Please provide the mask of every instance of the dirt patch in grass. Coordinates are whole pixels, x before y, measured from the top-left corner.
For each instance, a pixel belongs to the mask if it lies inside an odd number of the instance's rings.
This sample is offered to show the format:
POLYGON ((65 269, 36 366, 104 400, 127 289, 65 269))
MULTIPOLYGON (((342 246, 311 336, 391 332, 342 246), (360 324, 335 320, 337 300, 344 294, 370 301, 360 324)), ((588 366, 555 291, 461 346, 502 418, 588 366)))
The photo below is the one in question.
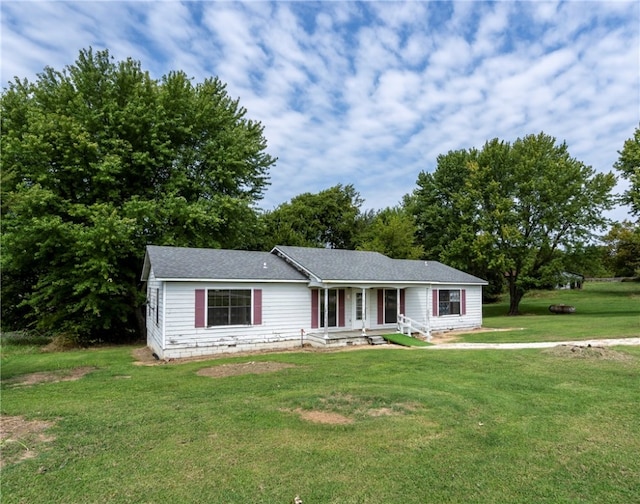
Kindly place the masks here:
POLYGON ((383 408, 377 408, 368 410, 368 414, 373 417, 390 416, 398 414, 399 413, 393 412, 395 411, 390 408, 386 407, 381 407, 383 408))
POLYGON ((217 378, 247 374, 260 374, 274 372, 297 366, 285 363, 264 361, 266 362, 251 362, 235 364, 227 364, 201 369, 196 373, 200 376, 204 376, 217 378))
POLYGON ((337 425, 353 424, 354 420, 338 413, 332 412, 313 410, 303 410, 299 408, 293 411, 299 415, 302 419, 313 423, 317 423, 337 425))
POLYGON ((53 383, 65 381, 74 381, 79 379, 96 369, 95 367, 86 366, 84 367, 80 367, 69 370, 65 370, 46 372, 38 372, 17 376, 6 381, 6 385, 13 387, 31 386, 43 383, 53 383))
POLYGON ((44 431, 53 426, 53 422, 38 420, 27 420, 21 416, 3 416, 0 416, 0 467, 36 457, 44 444, 52 441, 56 438, 46 434, 44 431))
MULTIPOLYGON (((354 423, 354 419, 336 412, 317 410, 305 410, 298 408, 292 411, 301 417, 301 419, 314 423, 341 425, 346 425, 354 423)), ((367 410, 365 414, 372 417, 393 416, 403 414, 390 408, 382 407, 367 410)))
POLYGON ((462 329, 446 331, 434 332, 432 335, 431 343, 436 344, 457 342, 460 338, 461 335, 472 335, 486 333, 522 330, 522 328, 502 328, 498 329, 494 328, 486 328, 469 329, 462 329))
POLYGON ((636 358, 628 354, 605 347, 588 345, 579 345, 567 344, 565 345, 558 345, 544 351, 544 353, 563 358, 593 359, 598 360, 625 361, 632 361, 636 358))
POLYGON ((318 404, 310 409, 299 408, 279 410, 286 413, 294 413, 304 420, 315 423, 334 424, 351 424, 360 419, 371 417, 375 418, 379 417, 400 416, 413 413, 420 409, 418 405, 411 403, 395 403, 376 407, 374 399, 357 397, 350 394, 332 394, 332 395, 315 399, 318 404))
POLYGON ((153 352, 149 347, 141 347, 133 350, 132 355, 135 360, 134 364, 139 365, 153 365, 158 364, 165 363, 165 361, 160 361, 154 357, 153 352))

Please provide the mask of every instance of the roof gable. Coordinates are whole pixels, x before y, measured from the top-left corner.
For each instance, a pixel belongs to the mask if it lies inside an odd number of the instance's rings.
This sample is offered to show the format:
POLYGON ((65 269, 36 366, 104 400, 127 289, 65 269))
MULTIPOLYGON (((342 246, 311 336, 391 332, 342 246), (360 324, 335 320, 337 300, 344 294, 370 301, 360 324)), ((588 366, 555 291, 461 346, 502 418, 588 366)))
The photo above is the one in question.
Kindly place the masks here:
POLYGON ((337 280, 371 280, 380 279, 382 272, 388 269, 391 259, 377 252, 319 248, 286 246, 276 246, 272 252, 297 265, 309 274, 322 281, 337 280))

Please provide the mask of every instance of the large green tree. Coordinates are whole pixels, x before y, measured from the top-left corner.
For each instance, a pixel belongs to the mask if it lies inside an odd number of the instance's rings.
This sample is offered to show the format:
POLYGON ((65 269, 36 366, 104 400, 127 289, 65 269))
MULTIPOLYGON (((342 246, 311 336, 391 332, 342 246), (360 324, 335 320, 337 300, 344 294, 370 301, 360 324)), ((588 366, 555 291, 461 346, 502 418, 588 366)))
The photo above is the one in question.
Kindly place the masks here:
POLYGON ((270 248, 276 245, 282 245, 354 249, 361 224, 360 208, 363 202, 359 194, 351 184, 344 186, 340 184, 316 193, 303 193, 280 205, 273 210, 264 214, 263 219, 265 236, 263 248, 270 248))
POLYGON ((602 213, 613 206, 611 191, 616 181, 612 173, 599 173, 570 156, 565 143, 557 144, 553 137, 541 133, 527 136, 512 143, 495 139, 486 143, 480 151, 475 149, 455 151, 439 156, 436 170, 432 173, 420 172, 415 193, 408 198, 418 223, 418 234, 428 254, 433 253, 446 262, 476 274, 486 273, 485 277, 492 282, 506 281, 510 298, 510 314, 518 314, 520 301, 527 290, 553 282, 562 267, 562 253, 591 240, 594 230, 603 229, 607 222, 602 213))
POLYGON ((628 180, 630 186, 623 196, 623 201, 631 206, 631 210, 634 215, 640 217, 640 125, 635 130, 633 137, 625 141, 623 148, 619 153, 619 158, 614 167, 619 170, 624 178, 628 180))
POLYGON ((403 207, 384 208, 370 216, 362 216, 365 221, 358 237, 357 250, 375 251, 396 259, 422 259, 424 255, 423 247, 415 243, 416 227, 413 216, 403 207))
MULTIPOLYGON (((567 272, 580 274, 586 277, 592 277, 599 278, 615 276, 611 266, 610 253, 609 249, 604 245, 597 243, 588 243, 583 246, 574 246, 571 251, 564 252, 562 260, 563 270, 567 272)), ((555 282, 553 286, 558 285, 555 282)))
POLYGON ((246 110, 228 96, 224 83, 213 77, 195 85, 183 72, 173 72, 156 81, 134 60, 115 62, 107 51, 82 50, 76 62, 62 71, 46 68, 34 82, 15 80, 1 93, 2 165, 2 319, 4 327, 21 328, 28 326, 64 333, 80 341, 95 339, 121 340, 133 329, 141 329, 143 296, 138 285, 145 244, 158 244, 241 248, 254 236, 258 218, 254 205, 262 197, 274 159, 267 154, 262 125, 246 118, 246 110))
POLYGON ((615 222, 603 239, 606 246, 607 258, 606 262, 613 272, 613 276, 624 277, 640 276, 640 224, 635 224, 629 221, 624 221, 621 223, 615 222))

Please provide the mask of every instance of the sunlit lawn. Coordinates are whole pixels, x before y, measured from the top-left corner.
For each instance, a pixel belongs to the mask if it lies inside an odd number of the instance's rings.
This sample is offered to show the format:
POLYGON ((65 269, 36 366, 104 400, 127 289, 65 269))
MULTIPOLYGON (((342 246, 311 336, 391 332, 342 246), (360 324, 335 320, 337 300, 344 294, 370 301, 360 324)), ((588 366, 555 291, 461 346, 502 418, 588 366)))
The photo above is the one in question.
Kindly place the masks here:
POLYGON ((497 304, 483 306, 484 324, 485 328, 515 329, 507 332, 478 333, 462 336, 459 341, 478 342, 550 341, 579 340, 601 338, 640 337, 640 282, 609 283, 587 282, 581 290, 572 290, 536 291, 526 294, 520 306, 522 315, 509 317, 504 315, 508 312, 508 298, 497 304), (576 310, 575 314, 553 314, 547 308, 553 304, 563 304, 575 306, 576 310))
MULTIPOLYGON (((611 348, 602 353, 587 354, 549 350, 473 351, 379 348, 340 352, 299 352, 264 354, 185 363, 148 366, 135 366, 130 347, 43 353, 34 345, 12 345, 5 339, 2 348, 2 415, 51 422, 49 429, 2 440, 2 503, 291 503, 297 494, 306 503, 628 503, 637 501, 640 494, 640 347, 611 348), (241 364, 245 370, 264 362, 290 364, 288 368, 264 374, 244 374, 215 378, 196 374, 204 368, 241 364), (86 366, 90 372, 78 380, 19 386, 19 381, 32 372, 67 373, 86 366)), ((584 291, 562 292, 561 300, 578 308, 575 315, 550 315, 545 308, 561 298, 542 292, 524 299, 522 317, 501 317, 500 306, 489 307, 485 323, 495 327, 526 327, 521 331, 475 334, 473 340, 532 340, 637 335, 638 284, 587 285, 584 291)))

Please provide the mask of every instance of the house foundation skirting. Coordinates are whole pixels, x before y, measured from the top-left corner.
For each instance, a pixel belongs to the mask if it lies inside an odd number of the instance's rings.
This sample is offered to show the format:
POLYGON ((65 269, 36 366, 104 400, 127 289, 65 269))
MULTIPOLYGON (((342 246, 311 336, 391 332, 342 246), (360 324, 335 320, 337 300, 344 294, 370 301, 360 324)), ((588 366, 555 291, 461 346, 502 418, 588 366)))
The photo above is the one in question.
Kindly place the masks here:
POLYGON ((178 347, 171 347, 161 351, 150 347, 162 360, 194 357, 204 357, 209 355, 230 354, 242 352, 247 352, 267 350, 278 350, 291 349, 297 347, 301 347, 300 338, 296 339, 276 340, 272 341, 236 342, 228 339, 215 344, 193 346, 189 345, 185 345, 178 347))
POLYGON ((170 347, 161 352, 154 348, 150 348, 162 359, 173 359, 245 352, 269 350, 279 350, 301 348, 305 345, 321 348, 326 348, 365 345, 369 344, 368 336, 387 334, 394 331, 386 330, 378 330, 368 331, 365 337, 360 329, 356 331, 350 331, 330 332, 326 338, 324 333, 306 333, 302 339, 300 337, 294 338, 267 340, 239 341, 229 338, 222 339, 213 344, 205 345, 183 345, 170 347))

